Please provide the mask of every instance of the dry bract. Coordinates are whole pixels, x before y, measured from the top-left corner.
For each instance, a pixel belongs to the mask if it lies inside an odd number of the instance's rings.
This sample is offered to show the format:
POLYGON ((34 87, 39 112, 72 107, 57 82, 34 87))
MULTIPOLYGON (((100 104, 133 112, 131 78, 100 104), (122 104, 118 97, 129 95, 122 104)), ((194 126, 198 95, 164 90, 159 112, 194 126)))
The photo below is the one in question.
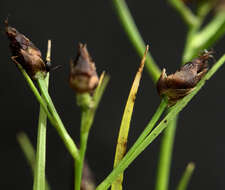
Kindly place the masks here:
POLYGON ((209 59, 213 56, 211 51, 209 52, 205 52, 197 58, 196 58, 182 66, 179 70, 174 73, 167 76, 166 71, 164 68, 159 79, 157 83, 157 90, 160 96, 164 96, 165 95, 168 97, 169 105, 170 106, 174 105, 176 102, 188 94, 193 90, 196 85, 206 73, 208 69, 208 63, 209 59))
POLYGON ((71 60, 70 65, 70 74, 69 83, 72 89, 73 89, 78 93, 92 93, 95 88, 97 87, 99 80, 98 76, 96 71, 95 64, 89 54, 86 46, 80 43, 78 46, 78 54, 75 60, 71 60))
POLYGON ((10 46, 9 44, 12 53, 12 57, 13 61, 17 64, 17 63, 21 64, 28 74, 32 79, 36 79, 40 77, 40 76, 45 77, 47 72, 46 70, 46 66, 43 60, 42 59, 40 50, 25 36, 19 32, 14 28, 10 26, 8 26, 8 22, 6 19, 5 24, 6 24, 5 29, 7 35, 9 40, 10 40, 10 46))

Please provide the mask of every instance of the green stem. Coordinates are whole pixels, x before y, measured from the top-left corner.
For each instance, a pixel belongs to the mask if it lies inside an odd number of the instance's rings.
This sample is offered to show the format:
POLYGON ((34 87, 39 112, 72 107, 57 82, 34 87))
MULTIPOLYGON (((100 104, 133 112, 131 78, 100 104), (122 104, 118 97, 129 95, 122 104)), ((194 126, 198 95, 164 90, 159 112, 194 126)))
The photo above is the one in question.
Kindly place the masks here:
MULTIPOLYGON (((122 26, 127 34, 127 35, 131 42, 134 47, 141 58, 142 58, 145 51, 146 46, 138 30, 130 12, 129 9, 126 4, 125 0, 113 0, 113 3, 115 7, 115 9, 117 13, 122 26)), ((161 73, 160 69, 159 69, 149 52, 146 57, 146 67, 154 83, 156 83, 161 73)))
POLYGON ((189 46, 187 52, 184 57, 183 62, 186 62, 190 60, 195 56, 201 51, 210 47, 214 44, 215 44, 218 39, 219 39, 224 35, 225 31, 225 12, 222 12, 221 10, 221 12, 217 14, 211 22, 191 39, 191 42, 187 45, 189 46))
POLYGON ((89 132, 93 123, 95 114, 98 107, 104 91, 108 83, 109 79, 109 77, 103 72, 101 75, 98 86, 97 87, 94 93, 92 98, 89 94, 83 94, 77 95, 77 104, 81 107, 82 111, 81 121, 80 138, 80 160, 75 160, 74 189, 76 190, 80 190, 80 186, 82 181, 82 174, 85 156, 87 145, 89 132))
POLYGON ((77 147, 73 140, 68 133, 61 120, 55 108, 50 96, 49 95, 47 90, 46 85, 43 79, 37 79, 38 85, 43 96, 53 117, 55 122, 51 124, 53 124, 53 125, 56 129, 59 135, 63 141, 66 147, 72 156, 75 160, 79 160, 80 158, 79 152, 77 147))
POLYGON ((81 143, 80 150, 80 155, 81 159, 79 161, 75 161, 75 190, 80 190, 81 183, 82 179, 82 175, 83 167, 85 156, 87 146, 88 138, 89 133, 87 132, 83 133, 81 133, 81 137, 80 142, 81 143))
POLYGON ((193 40, 193 42, 192 46, 195 48, 199 48, 200 47, 202 49, 207 48, 213 44, 224 34, 225 30, 225 12, 223 12, 221 11, 220 13, 216 14, 215 18, 204 28, 202 30, 193 40))
MULTIPOLYGON (((46 132, 47 120, 47 116, 45 112, 42 107, 41 105, 40 108, 39 118, 38 127, 37 144, 36 161, 36 166, 34 175, 34 179, 33 190, 44 190, 45 188, 45 173, 46 147, 46 132)), ((48 74, 45 80, 46 84, 47 88, 48 87, 49 79, 49 74, 48 74)))
MULTIPOLYGON (((23 151, 26 158, 32 171, 33 176, 35 173, 35 163, 36 161, 35 150, 26 134, 24 133, 20 133, 17 135, 17 139, 22 150, 23 151)), ((46 178, 45 183, 45 190, 50 190, 50 187, 46 178)))
POLYGON ((184 172, 183 176, 182 176, 177 188, 177 190, 186 190, 189 183, 191 177, 194 171, 195 167, 194 163, 189 163, 186 168, 185 172, 184 172))
MULTIPOLYGON (((170 171, 173 147, 176 129, 178 116, 169 124, 169 127, 165 130, 164 135, 162 141, 160 152, 158 167, 156 185, 156 190, 167 190, 169 185, 170 171)), ((204 1, 199 7, 198 11, 197 12, 197 19, 198 21, 190 25, 189 24, 189 29, 187 35, 184 51, 182 59, 182 65, 186 63, 186 62, 191 60, 189 58, 193 56, 196 52, 196 50, 192 48, 191 47, 190 45, 192 41, 202 24, 205 18, 205 17, 210 10, 211 8, 211 2, 206 2, 204 1)), ((184 9, 188 8, 180 1, 179 2, 172 0, 171 3, 175 3, 182 4, 184 9)), ((184 14, 185 12, 180 11, 184 14)))
POLYGON ((87 145, 89 133, 91 126, 93 122, 94 115, 93 108, 89 108, 91 109, 82 109, 81 125, 80 142, 80 160, 75 160, 75 177, 74 186, 74 190, 80 190, 81 183, 82 179, 82 175, 83 167, 85 156, 87 145))
POLYGON ((41 105, 43 109, 46 113, 48 117, 48 118, 53 125, 55 122, 51 114, 47 108, 47 104, 46 103, 43 99, 39 93, 39 92, 35 86, 33 82, 29 76, 20 64, 17 64, 17 66, 23 75, 29 86, 32 91, 40 104, 41 105))
POLYGON ((75 159, 79 159, 79 153, 77 148, 71 137, 69 135, 64 127, 64 126, 56 111, 52 102, 48 94, 45 83, 43 79, 39 79, 38 81, 39 87, 45 99, 45 102, 42 98, 38 91, 33 82, 26 72, 22 67, 20 64, 17 64, 18 67, 25 78, 29 86, 43 109, 46 113, 52 125, 55 126, 59 134, 67 148, 71 154, 74 158, 75 159), (49 107, 51 114, 48 109, 49 107), (48 103, 48 108, 47 107, 46 103, 47 105, 48 103))
POLYGON ((35 151, 29 139, 25 133, 22 132, 18 134, 17 137, 18 142, 27 160, 32 171, 32 174, 34 174, 35 168, 35 159, 36 161, 35 151))
POLYGON ((175 117, 168 125, 167 129, 164 132, 164 134, 162 140, 160 151, 158 166, 158 173, 156 183, 156 190, 168 190, 169 181, 170 173, 171 161, 173 149, 174 139, 176 130, 177 122, 177 117, 175 117))
POLYGON ((121 172, 125 170, 129 165, 130 164, 126 165, 126 163, 128 163, 130 158, 132 155, 141 144, 153 128, 157 122, 167 106, 167 100, 166 98, 162 100, 159 106, 151 120, 134 144, 130 149, 125 155, 123 159, 121 160, 117 166, 111 173, 96 189, 97 190, 101 190, 106 189, 104 184, 107 184, 107 188, 111 185, 107 183, 109 182, 108 181, 112 182, 116 175, 121 172))
POLYGON ((171 122, 178 114, 188 103, 197 93, 202 87, 205 83, 207 79, 208 81, 216 71, 224 64, 225 60, 225 55, 223 55, 219 61, 213 65, 213 66, 198 84, 197 84, 195 88, 190 94, 186 96, 178 102, 172 107, 170 111, 165 117, 152 131, 142 142, 136 149, 132 154, 129 154, 130 151, 128 152, 118 165, 108 176, 101 184, 97 186, 96 190, 104 190, 108 188, 111 184, 134 160, 147 146, 153 142, 156 137, 158 137, 161 132, 167 127, 167 123, 171 122))
POLYGON ((197 24, 198 23, 198 19, 186 5, 180 0, 169 0, 169 3, 176 9, 178 13, 180 13, 181 16, 185 23, 190 27, 191 27, 197 24))

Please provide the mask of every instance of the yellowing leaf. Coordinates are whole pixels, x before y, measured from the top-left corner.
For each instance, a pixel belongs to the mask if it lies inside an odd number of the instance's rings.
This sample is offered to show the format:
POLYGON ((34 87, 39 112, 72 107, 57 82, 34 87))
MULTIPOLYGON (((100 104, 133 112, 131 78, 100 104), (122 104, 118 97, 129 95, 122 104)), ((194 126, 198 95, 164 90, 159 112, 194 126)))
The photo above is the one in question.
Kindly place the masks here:
MULTIPOLYGON (((137 91, 138 91, 138 89, 144 66, 146 55, 148 51, 148 46, 147 46, 139 68, 137 72, 131 88, 127 102, 125 108, 123 116, 120 127, 119 135, 118 137, 116 150, 114 164, 114 168, 115 168, 123 157, 126 151, 127 146, 127 142, 130 125, 134 105, 137 91)), ((122 188, 123 174, 122 173, 112 185, 112 190, 122 190, 122 188)))

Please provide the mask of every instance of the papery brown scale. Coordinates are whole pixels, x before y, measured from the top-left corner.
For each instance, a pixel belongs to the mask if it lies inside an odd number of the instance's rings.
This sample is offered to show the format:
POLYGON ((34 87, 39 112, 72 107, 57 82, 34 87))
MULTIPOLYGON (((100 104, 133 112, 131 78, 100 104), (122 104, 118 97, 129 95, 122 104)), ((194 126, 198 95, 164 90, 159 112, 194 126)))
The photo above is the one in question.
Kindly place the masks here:
POLYGON ((166 75, 166 71, 164 68, 159 79, 157 83, 157 90, 159 95, 162 96, 166 95, 168 97, 169 105, 170 106, 174 105, 176 102, 188 94, 194 89, 196 85, 202 78, 206 73, 208 70, 208 62, 211 57, 212 59, 212 51, 208 52, 205 52, 198 57, 187 63, 180 68, 180 70, 176 71, 174 74, 166 75))
POLYGON ((71 87, 72 88, 78 93, 92 93, 95 88, 97 87, 99 80, 96 70, 95 65, 87 50, 86 45, 84 45, 80 43, 78 46, 78 54, 75 60, 73 61, 72 59, 70 62, 70 74, 69 83, 71 87))
POLYGON ((14 28, 10 26, 8 26, 8 22, 6 20, 5 24, 6 24, 5 30, 9 40, 10 40, 10 45, 9 45, 11 50, 14 62, 21 64, 31 78, 35 80, 36 79, 40 77, 39 72, 44 77, 45 77, 47 72, 46 70, 46 66, 43 60, 42 59, 40 50, 25 36, 19 32, 14 28))

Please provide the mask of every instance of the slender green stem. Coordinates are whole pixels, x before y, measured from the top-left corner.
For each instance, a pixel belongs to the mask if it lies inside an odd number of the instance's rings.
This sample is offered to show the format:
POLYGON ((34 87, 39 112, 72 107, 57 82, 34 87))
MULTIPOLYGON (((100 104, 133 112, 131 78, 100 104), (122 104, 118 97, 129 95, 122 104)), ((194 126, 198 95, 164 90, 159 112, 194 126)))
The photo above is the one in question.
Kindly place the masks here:
POLYGON ((80 138, 80 160, 75 160, 75 177, 74 186, 74 190, 80 190, 81 182, 82 178, 82 174, 84 161, 87 145, 88 140, 89 130, 85 130, 88 128, 90 129, 90 127, 86 125, 90 123, 91 122, 87 121, 91 119, 89 113, 89 109, 82 109, 81 123, 80 138))
POLYGON ((75 159, 79 159, 79 153, 77 148, 71 137, 69 135, 64 127, 64 126, 56 111, 52 102, 49 95, 48 94, 45 83, 43 79, 38 79, 39 88, 40 88, 45 99, 45 102, 42 98, 38 91, 33 82, 26 72, 22 67, 20 64, 17 64, 18 67, 25 78, 29 86, 40 104, 46 113, 52 125, 55 126, 60 136, 63 140, 64 143, 71 154, 75 159), (47 107, 46 103, 47 105, 48 103, 48 108, 47 107), (51 113, 49 112, 50 109, 51 113))
MULTIPOLYGON (((47 120, 47 116, 45 112, 42 107, 41 105, 40 107, 39 117, 38 126, 37 142, 36 161, 36 165, 35 169, 33 186, 33 190, 45 190, 45 175, 46 155, 46 136, 47 120)), ((51 48, 51 40, 48 40, 48 44, 46 60, 50 62, 51 48)), ((49 81, 49 73, 48 73, 45 79, 45 81, 47 89, 48 89, 49 81)))
POLYGON ((107 184, 107 188, 108 187, 111 185, 106 183, 115 177, 114 176, 123 171, 127 168, 129 164, 127 165, 124 164, 128 163, 129 159, 136 150, 140 145, 153 128, 157 122, 167 106, 167 99, 165 98, 164 100, 163 98, 159 106, 151 120, 148 124, 144 131, 141 134, 134 144, 126 154, 122 160, 121 160, 117 166, 105 180, 95 189, 97 190, 101 190, 105 189, 104 184, 105 183, 107 184))
POLYGON ((185 171, 184 172, 183 176, 182 176, 177 188, 177 190, 186 190, 189 183, 191 177, 194 171, 195 167, 194 162, 193 164, 192 162, 188 164, 185 171))
MULTIPOLYGON (((199 32, 198 33, 199 25, 195 26, 193 30, 192 28, 190 33, 189 31, 190 36, 188 36, 188 42, 186 43, 186 47, 183 55, 183 59, 182 63, 185 63, 189 61, 197 55, 198 55, 199 52, 211 46, 216 43, 217 40, 222 37, 225 33, 225 12, 219 12, 215 17, 208 25, 199 32)), ((202 17, 201 19, 201 23, 203 21, 202 17)))
POLYGON ((190 27, 191 27, 197 24, 198 23, 198 19, 186 5, 180 0, 169 0, 169 2, 177 11, 181 16, 185 23, 190 27))
POLYGON ((101 184, 97 186, 96 190, 104 190, 108 188, 111 184, 134 160, 147 146, 153 142, 155 138, 159 136, 164 129, 168 126, 168 123, 172 121, 177 115, 188 103, 197 93, 202 87, 205 84, 206 80, 210 79, 213 74, 224 64, 225 60, 225 55, 223 55, 221 59, 216 63, 213 66, 203 78, 196 86, 194 90, 188 95, 186 96, 178 102, 177 103, 177 104, 172 107, 170 111, 165 117, 151 132, 141 143, 132 154, 127 153, 125 156, 118 165, 108 176, 101 184))
POLYGON ((75 160, 79 160, 80 158, 79 152, 77 147, 73 140, 68 133, 61 120, 55 108, 50 96, 49 95, 46 86, 45 81, 42 79, 37 79, 38 85, 43 96, 53 117, 55 122, 51 124, 53 124, 53 125, 56 129, 59 135, 63 141, 66 147, 72 156, 75 160))
MULTIPOLYGON (((46 150, 46 134, 47 120, 47 116, 45 112, 41 106, 40 107, 39 119, 38 126, 37 144, 36 161, 36 167, 34 175, 34 179, 33 190, 36 190, 45 189, 45 168, 46 150)), ((49 73, 45 80, 46 84, 47 87, 48 85, 49 77, 49 73)))
POLYGON ((17 66, 23 75, 29 86, 32 91, 40 104, 41 105, 43 109, 46 113, 48 117, 48 118, 53 125, 55 122, 51 114, 47 108, 47 104, 46 103, 43 99, 39 93, 39 92, 35 86, 33 82, 26 72, 20 64, 17 64, 17 66))
POLYGON ((80 140, 80 150, 79 155, 80 153, 80 158, 79 160, 75 160, 74 189, 76 190, 80 190, 81 183, 82 179, 82 174, 85 156, 87 146, 88 138, 91 127, 93 123, 95 114, 98 107, 104 91, 108 83, 109 79, 109 77, 103 72, 100 78, 99 83, 94 93, 93 97, 92 97, 88 94, 83 94, 77 95, 77 104, 81 107, 82 111, 81 119, 80 140))
POLYGON ((197 51, 190 46, 192 45, 190 45, 193 39, 193 38, 197 32, 198 31, 198 27, 200 27, 196 25, 195 27, 190 28, 187 34, 187 36, 184 50, 182 58, 182 65, 183 65, 192 59, 189 58, 193 57, 196 52, 197 51))
MULTIPOLYGON (((81 132, 80 141, 80 159, 79 161, 75 161, 75 188, 73 189, 78 190, 80 190, 81 183, 82 179, 82 175, 83 167, 85 156, 87 145, 89 132, 81 132)), ((82 118, 84 117, 83 115, 82 118)))
MULTIPOLYGON (((129 9, 126 4, 125 0, 113 0, 113 3, 115 7, 115 9, 117 13, 122 26, 127 34, 132 44, 141 58, 143 55, 145 51, 146 46, 138 30, 130 12, 129 9)), ((156 83, 161 73, 160 69, 159 69, 149 52, 146 57, 146 67, 154 83, 156 83)))
MULTIPOLYGON (((22 150, 23 151, 26 158, 32 171, 33 176, 35 172, 36 157, 35 154, 35 150, 28 137, 25 133, 22 132, 17 135, 17 139, 22 150)), ((50 190, 50 187, 46 178, 45 183, 45 190, 50 190)))
POLYGON ((213 9, 214 5, 215 2, 213 1, 199 1, 197 12, 197 16, 201 23, 202 23, 202 22, 211 10, 213 9))
POLYGON ((89 133, 91 126, 93 122, 94 114, 93 110, 89 109, 82 109, 81 127, 80 134, 80 160, 75 160, 75 173, 74 190, 80 190, 81 183, 82 179, 82 175, 83 167, 85 156, 87 145, 89 133))
POLYGON ((35 164, 36 160, 35 151, 28 137, 25 133, 22 132, 18 134, 17 137, 18 142, 27 160, 32 171, 32 174, 34 174, 35 168, 35 164))
POLYGON ((225 32, 225 12, 223 11, 219 12, 221 13, 216 14, 215 18, 204 28, 203 28, 201 32, 195 36, 191 45, 193 48, 200 49, 208 48, 209 47, 217 41, 225 32))
MULTIPOLYGON (((172 123, 168 125, 170 126, 165 130, 162 142, 159 159, 158 171, 157 173, 156 190, 168 190, 170 172, 173 144, 175 136, 176 128, 176 122, 177 118, 175 118, 175 120, 170 122, 172 123)), ((184 64, 188 61, 189 61, 191 60, 189 59, 198 53, 191 45, 193 39, 196 35, 202 24, 207 14, 211 9, 212 5, 210 1, 203 1, 199 6, 198 8, 197 15, 198 22, 193 23, 188 29, 187 38, 186 42, 182 59, 182 64, 184 64)), ((180 1, 179 1, 178 4, 184 4, 180 1)), ((175 3, 177 2, 172 0, 171 3, 173 2, 175 3)), ((184 7, 185 8, 186 8, 185 4, 184 7)))
POLYGON ((195 37, 201 26, 204 20, 206 15, 210 9, 211 7, 210 8, 211 2, 209 5, 208 1, 203 1, 197 12, 198 20, 198 22, 197 22, 188 29, 186 41, 184 50, 182 58, 182 65, 191 60, 192 57, 198 53, 191 45, 192 42, 194 37, 195 37))
POLYGON ((158 166, 158 173, 156 183, 156 190, 168 190, 169 181, 170 171, 171 161, 173 149, 174 140, 177 123, 177 117, 175 117, 168 125, 167 129, 164 132, 162 141, 160 151, 158 166))

